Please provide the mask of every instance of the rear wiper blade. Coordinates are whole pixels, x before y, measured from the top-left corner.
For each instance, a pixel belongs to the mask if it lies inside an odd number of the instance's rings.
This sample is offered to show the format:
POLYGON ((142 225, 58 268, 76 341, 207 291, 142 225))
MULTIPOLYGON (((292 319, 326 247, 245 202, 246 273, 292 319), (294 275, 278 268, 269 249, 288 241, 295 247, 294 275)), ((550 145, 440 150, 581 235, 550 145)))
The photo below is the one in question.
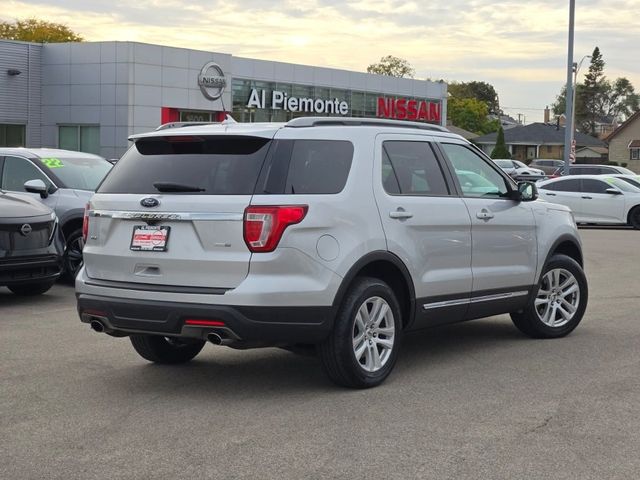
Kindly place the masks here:
POLYGON ((201 192, 206 190, 200 187, 170 182, 154 182, 153 185, 158 191, 163 192, 201 192))

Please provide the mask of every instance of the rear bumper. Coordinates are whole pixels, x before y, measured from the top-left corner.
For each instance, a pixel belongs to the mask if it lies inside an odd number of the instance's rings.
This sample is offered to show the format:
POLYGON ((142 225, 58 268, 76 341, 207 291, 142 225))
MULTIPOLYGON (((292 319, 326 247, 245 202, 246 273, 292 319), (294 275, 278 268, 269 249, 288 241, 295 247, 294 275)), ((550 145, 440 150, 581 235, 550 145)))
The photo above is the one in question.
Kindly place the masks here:
POLYGON ((105 332, 116 335, 143 334, 206 339, 210 333, 220 334, 229 346, 279 345, 301 343, 316 343, 325 339, 332 327, 336 308, 329 306, 300 307, 296 306, 266 307, 199 304, 135 299, 125 299, 77 293, 77 308, 82 322, 87 323, 97 321, 102 323, 105 332), (203 326, 185 324, 188 319, 223 322, 225 326, 203 326))

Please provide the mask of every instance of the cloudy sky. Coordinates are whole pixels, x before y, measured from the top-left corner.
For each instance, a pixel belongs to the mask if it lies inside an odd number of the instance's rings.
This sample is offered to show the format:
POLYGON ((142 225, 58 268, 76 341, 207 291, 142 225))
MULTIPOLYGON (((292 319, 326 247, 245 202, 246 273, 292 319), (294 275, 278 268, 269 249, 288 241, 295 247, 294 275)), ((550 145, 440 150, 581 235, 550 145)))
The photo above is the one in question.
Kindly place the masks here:
MULTIPOLYGON (((391 54, 407 59, 416 69, 416 77, 460 81, 478 80, 494 84, 506 113, 526 116, 527 123, 542 120, 542 109, 552 103, 566 79, 568 0, 534 0, 524 1, 478 0, 416 1, 382 0, 30 0, 3 0, 0 18, 6 21, 34 16, 45 20, 64 23, 90 41, 127 40, 223 52, 246 57, 332 67, 361 71, 384 55, 391 54)), ((640 0, 577 0, 575 59, 591 53, 595 45, 599 46, 606 62, 605 72, 608 77, 626 76, 640 91, 640 30, 637 18, 640 0)))

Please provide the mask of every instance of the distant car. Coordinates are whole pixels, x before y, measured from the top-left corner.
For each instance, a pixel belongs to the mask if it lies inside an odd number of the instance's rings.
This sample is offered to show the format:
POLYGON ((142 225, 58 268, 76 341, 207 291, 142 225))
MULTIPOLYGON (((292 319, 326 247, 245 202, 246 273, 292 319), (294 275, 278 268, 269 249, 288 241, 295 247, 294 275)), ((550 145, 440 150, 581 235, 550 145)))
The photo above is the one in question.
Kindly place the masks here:
POLYGON ((612 224, 632 225, 635 229, 640 229, 640 189, 621 179, 608 175, 573 175, 568 177, 560 177, 538 183, 537 185, 540 197, 550 202, 561 204, 570 207, 577 223, 612 224))
POLYGON ((528 175, 539 176, 545 176, 545 172, 540 169, 532 168, 520 161, 511 159, 494 159, 494 162, 507 173, 512 176, 528 175))
MULTIPOLYGON (((636 175, 633 171, 623 167, 612 165, 579 164, 571 164, 569 171, 569 175, 614 175, 618 174, 629 175, 636 175)), ((553 176, 559 176, 564 175, 564 166, 561 166, 553 172, 553 176)))
POLYGON ((29 192, 38 198, 56 212, 66 243, 64 270, 67 277, 74 278, 82 263, 82 251, 84 243, 82 235, 82 228, 84 209, 97 187, 108 171, 112 168, 112 164, 100 156, 86 153, 54 149, 0 148, 0 189, 12 192, 29 192))
POLYGON ((556 171, 560 167, 564 165, 564 163, 562 160, 554 159, 534 159, 528 166, 534 168, 544 171, 546 175, 549 175, 556 171))
POLYGON ((0 286, 6 286, 17 295, 37 295, 49 290, 61 273, 63 261, 64 242, 56 215, 50 208, 24 194, 11 194, 0 190, 0 286))

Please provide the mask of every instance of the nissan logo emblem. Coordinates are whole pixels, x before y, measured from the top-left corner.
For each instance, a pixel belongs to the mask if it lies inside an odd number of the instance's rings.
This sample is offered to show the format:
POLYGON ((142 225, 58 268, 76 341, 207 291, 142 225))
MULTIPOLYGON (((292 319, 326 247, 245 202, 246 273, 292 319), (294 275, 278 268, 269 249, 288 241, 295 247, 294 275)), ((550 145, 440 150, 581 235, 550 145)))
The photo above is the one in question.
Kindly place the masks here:
POLYGON ((32 228, 30 224, 23 224, 20 229, 20 231, 23 236, 27 236, 28 235, 32 232, 32 228))
POLYGON ((156 198, 148 197, 141 200, 140 203, 143 207, 152 208, 152 207, 156 207, 161 203, 156 198))
POLYGON ((227 83, 224 73, 220 66, 213 62, 207 62, 202 68, 198 76, 198 84, 200 87, 201 91, 205 97, 211 100, 218 100, 222 95, 227 83))

